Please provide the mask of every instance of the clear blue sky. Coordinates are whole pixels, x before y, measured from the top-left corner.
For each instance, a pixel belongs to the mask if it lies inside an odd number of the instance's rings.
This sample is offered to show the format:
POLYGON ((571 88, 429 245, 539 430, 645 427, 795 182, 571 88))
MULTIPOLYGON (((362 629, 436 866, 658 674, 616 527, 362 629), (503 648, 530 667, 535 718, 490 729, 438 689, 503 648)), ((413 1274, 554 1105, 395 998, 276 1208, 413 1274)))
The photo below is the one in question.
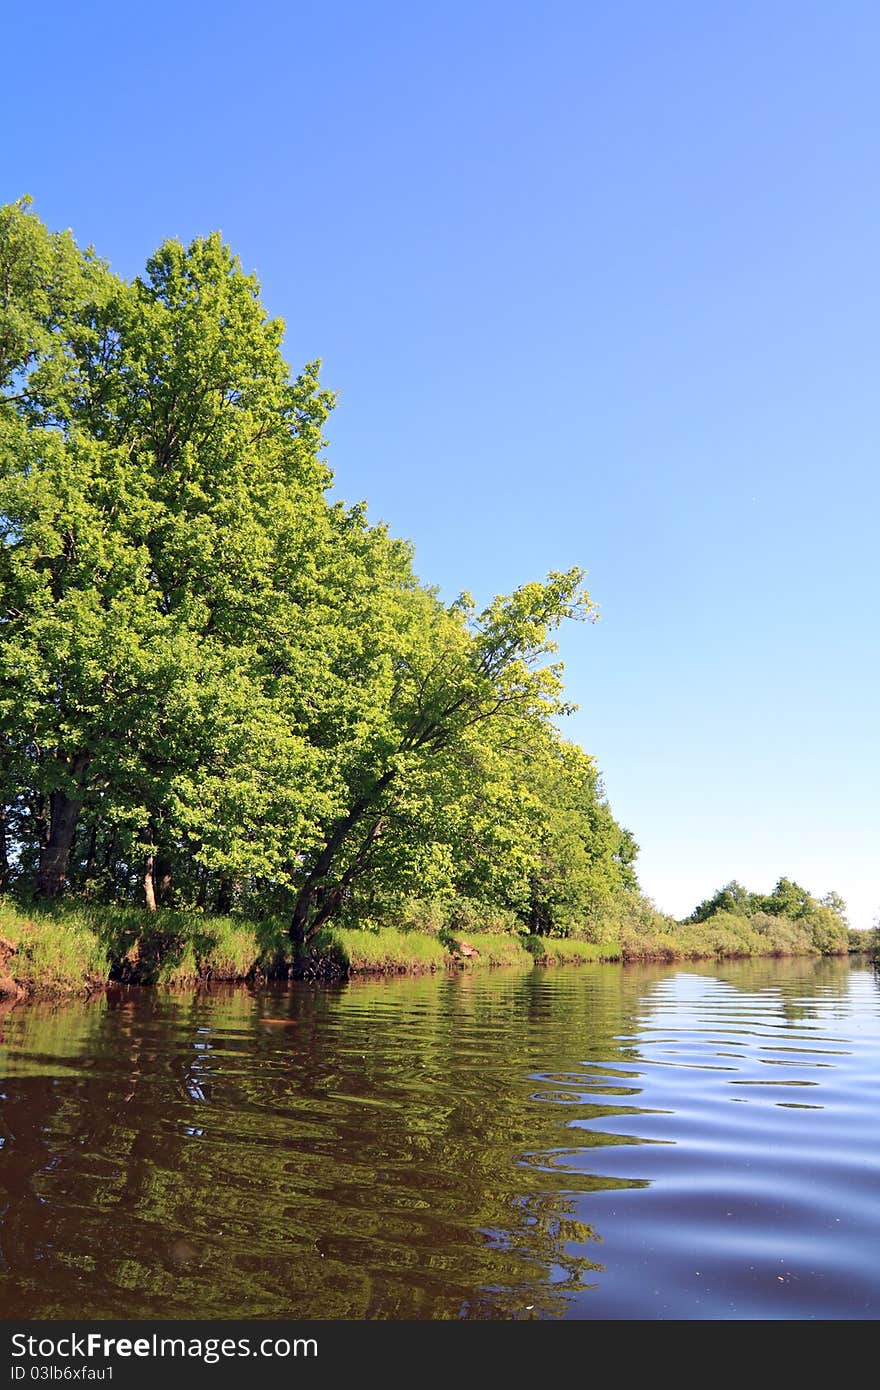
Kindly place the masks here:
POLYGON ((323 357, 325 382, 341 393, 328 455, 344 498, 368 498, 372 514, 415 543, 419 573, 451 595, 466 587, 481 599, 573 562, 587 566, 602 621, 562 635, 570 692, 582 708, 567 730, 600 760, 613 810, 638 836, 642 883, 662 908, 681 914, 731 876, 765 891, 784 872, 820 894, 833 886, 847 898, 855 925, 868 925, 880 906, 878 778, 878 410, 880 406, 880 7, 868 0, 740 0, 733 6, 686 0, 394 3, 63 3, 49 0, 29 12, 12 6, 3 21, 3 200, 28 191, 50 226, 69 226, 130 276, 162 238, 220 230, 262 280, 267 307, 286 318, 290 363, 323 357))

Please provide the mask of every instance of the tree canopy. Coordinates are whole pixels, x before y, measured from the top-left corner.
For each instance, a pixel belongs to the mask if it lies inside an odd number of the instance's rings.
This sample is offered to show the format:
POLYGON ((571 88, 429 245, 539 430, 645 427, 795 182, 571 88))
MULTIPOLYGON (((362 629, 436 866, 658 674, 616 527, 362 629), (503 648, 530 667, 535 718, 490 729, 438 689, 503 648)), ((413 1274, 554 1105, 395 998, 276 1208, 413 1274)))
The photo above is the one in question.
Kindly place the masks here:
POLYGON ((450 605, 415 576, 411 547, 333 497, 321 430, 334 403, 314 361, 292 375, 281 353, 283 324, 265 313, 258 285, 219 236, 163 244, 130 283, 67 233, 49 232, 24 199, 0 210, 0 878, 49 899, 71 891, 99 900, 289 913, 293 940, 304 943, 333 915, 389 904, 412 891, 457 895, 507 911, 535 932, 589 934, 612 907, 638 898, 634 840, 612 817, 594 760, 559 734, 558 720, 568 709, 552 636, 562 621, 596 616, 580 568, 552 573, 478 609, 466 593, 450 605))

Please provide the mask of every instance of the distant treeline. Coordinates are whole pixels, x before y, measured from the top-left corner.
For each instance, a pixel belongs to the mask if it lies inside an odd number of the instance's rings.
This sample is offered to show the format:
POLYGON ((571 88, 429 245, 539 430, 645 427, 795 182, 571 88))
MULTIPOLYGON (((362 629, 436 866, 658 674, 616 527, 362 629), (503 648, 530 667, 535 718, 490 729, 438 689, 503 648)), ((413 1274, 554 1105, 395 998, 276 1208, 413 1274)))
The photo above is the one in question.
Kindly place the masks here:
POLYGON ((711 897, 702 901, 679 926, 679 933, 698 932, 714 934, 727 930, 744 942, 750 939, 773 944, 777 954, 797 954, 810 949, 826 954, 845 952, 848 948, 867 949, 868 934, 849 931, 845 901, 833 890, 818 900, 800 884, 781 876, 770 894, 764 895, 750 891, 734 880, 723 886, 711 897))

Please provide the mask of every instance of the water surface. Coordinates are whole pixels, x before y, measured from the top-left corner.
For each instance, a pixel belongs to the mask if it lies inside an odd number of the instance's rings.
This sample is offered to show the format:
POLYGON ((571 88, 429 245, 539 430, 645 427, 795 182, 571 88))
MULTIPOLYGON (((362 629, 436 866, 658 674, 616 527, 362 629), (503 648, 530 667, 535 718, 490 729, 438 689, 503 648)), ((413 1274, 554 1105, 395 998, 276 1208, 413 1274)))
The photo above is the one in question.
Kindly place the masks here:
POLYGON ((598 1318, 873 1318, 880 1315, 880 993, 874 972, 827 960, 738 963, 719 967, 583 967, 361 982, 339 987, 222 988, 191 995, 146 989, 115 992, 85 1004, 9 1009, 0 1022, 0 1311, 5 1317, 598 1318))

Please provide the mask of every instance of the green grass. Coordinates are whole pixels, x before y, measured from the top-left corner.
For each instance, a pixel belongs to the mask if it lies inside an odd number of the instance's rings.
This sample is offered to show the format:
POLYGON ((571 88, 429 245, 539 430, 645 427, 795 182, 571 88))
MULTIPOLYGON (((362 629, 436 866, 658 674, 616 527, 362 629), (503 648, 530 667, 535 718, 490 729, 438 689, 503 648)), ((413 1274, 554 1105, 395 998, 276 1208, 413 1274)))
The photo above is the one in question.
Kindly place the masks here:
POLYGON ((441 969, 451 966, 474 968, 486 966, 532 965, 532 959, 519 937, 488 932, 469 932, 466 936, 436 935, 418 931, 401 931, 393 928, 371 931, 333 926, 326 928, 315 937, 300 964, 300 972, 310 976, 341 976, 364 973, 416 973, 441 969), (475 954, 461 950, 464 945, 475 954))
POLYGON ((113 978, 139 983, 190 984, 210 979, 229 980, 245 978, 259 970, 270 971, 285 957, 287 941, 283 922, 254 924, 238 918, 166 910, 153 915, 141 909, 106 907, 69 903, 25 909, 7 901, 0 901, 0 943, 0 973, 26 992, 55 993, 82 991, 100 986, 113 978))
POLYGON ((572 938, 549 938, 533 936, 526 939, 526 947, 537 964, 547 966, 565 964, 583 964, 594 962, 619 961, 622 957, 622 949, 619 943, 609 942, 600 942, 596 943, 572 938))
POLYGON ((76 914, 64 921, 58 914, 22 911, 7 902, 0 901, 0 974, 12 986, 29 993, 41 991, 48 993, 84 992, 103 983, 108 976, 109 962, 106 945, 88 923, 76 914))
MULTIPOLYGON (((181 920, 183 914, 178 914, 178 919, 170 928, 159 929, 156 935, 156 950, 147 976, 142 970, 137 977, 143 981, 179 985, 189 984, 210 979, 231 980, 246 978, 256 972, 263 964, 264 953, 257 932, 252 924, 228 917, 197 918, 192 922, 181 920)), ((148 947, 152 944, 148 933, 145 943, 148 947)))
POLYGON ((520 936, 505 935, 494 932, 470 932, 466 934, 449 933, 444 935, 443 939, 450 953, 450 962, 468 967, 523 965, 530 966, 533 961, 520 936), (469 949, 477 954, 468 954, 469 949))
POLYGON ((420 972, 445 968, 447 954, 442 944, 436 937, 415 931, 405 932, 390 928, 377 932, 330 926, 318 934, 308 949, 305 966, 306 973, 324 974, 420 972))

